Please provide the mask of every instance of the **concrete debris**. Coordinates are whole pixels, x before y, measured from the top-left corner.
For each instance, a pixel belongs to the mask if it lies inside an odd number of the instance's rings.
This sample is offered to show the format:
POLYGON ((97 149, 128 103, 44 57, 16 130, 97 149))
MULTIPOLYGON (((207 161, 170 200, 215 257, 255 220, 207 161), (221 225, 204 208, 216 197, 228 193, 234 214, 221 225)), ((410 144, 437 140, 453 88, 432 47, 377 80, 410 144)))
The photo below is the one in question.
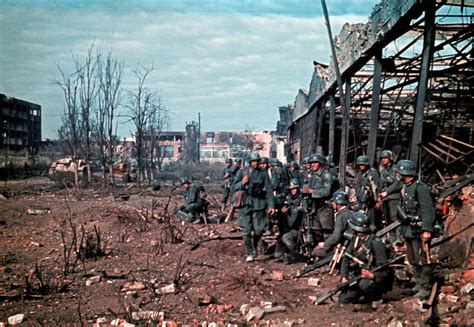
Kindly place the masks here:
POLYGON ((268 308, 272 308, 274 304, 273 302, 267 301, 261 301, 260 304, 261 307, 265 309, 268 308))
POLYGON ((239 310, 242 315, 246 315, 249 312, 250 308, 250 304, 242 304, 239 310))
POLYGON ((156 290, 156 292, 159 294, 169 294, 176 293, 177 289, 176 290, 176 285, 173 283, 156 290))
POLYGON ((144 320, 163 321, 164 319, 164 312, 152 311, 140 311, 136 312, 133 312, 132 315, 132 319, 135 320, 144 320))
POLYGON ((284 306, 276 306, 274 307, 264 308, 264 313, 271 313, 282 312, 286 311, 286 307, 284 306))
POLYGON ((246 318, 247 322, 253 321, 254 322, 258 322, 263 316, 265 312, 262 308, 258 307, 252 307, 248 312, 246 318))
POLYGON ((48 208, 36 208, 38 209, 31 208, 27 208, 27 210, 28 214, 33 215, 40 215, 50 213, 50 209, 48 208))
POLYGON ((309 278, 308 281, 308 286, 319 286, 320 284, 320 279, 318 278, 309 278))
POLYGON ((446 297, 446 301, 453 303, 457 303, 459 301, 459 297, 457 296, 451 295, 447 295, 446 297))
POLYGON ((111 326, 126 327, 133 327, 136 325, 127 322, 125 319, 120 318, 113 320, 110 324, 111 326))
POLYGON ((132 281, 134 282, 126 282, 123 286, 121 290, 123 292, 131 291, 144 290, 146 287, 144 283, 142 282, 136 281, 132 281))
POLYGON ((14 325, 22 323, 24 319, 25 314, 15 314, 17 315, 10 316, 8 319, 8 324, 10 325, 14 325))
POLYGON ((397 320, 394 320, 390 322, 387 326, 388 327, 403 327, 403 323, 402 322, 397 320))
POLYGON ((273 271, 272 274, 272 279, 278 281, 283 281, 284 279, 284 273, 281 271, 273 271))
POLYGON ((474 289, 474 282, 471 282, 465 285, 461 288, 461 293, 465 295, 469 295, 474 289))

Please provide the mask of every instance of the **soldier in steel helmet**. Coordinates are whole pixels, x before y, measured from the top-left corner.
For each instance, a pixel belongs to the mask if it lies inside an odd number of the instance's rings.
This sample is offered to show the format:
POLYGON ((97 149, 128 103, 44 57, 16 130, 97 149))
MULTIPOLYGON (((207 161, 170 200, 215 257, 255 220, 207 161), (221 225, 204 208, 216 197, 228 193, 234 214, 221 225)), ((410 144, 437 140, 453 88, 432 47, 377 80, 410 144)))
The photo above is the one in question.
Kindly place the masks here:
POLYGON ((347 228, 349 219, 352 213, 348 206, 349 201, 347 193, 340 191, 336 191, 333 195, 331 199, 331 204, 333 209, 335 213, 335 226, 332 234, 323 242, 319 242, 315 248, 312 254, 317 257, 326 257, 333 248, 338 244, 343 243, 344 239, 343 235, 347 228))
POLYGON ((295 161, 291 161, 288 165, 287 170, 288 178, 291 182, 292 179, 295 179, 299 181, 300 184, 302 179, 302 178, 300 170, 298 165, 295 161))
MULTIPOLYGON (((392 151, 388 150, 383 150, 380 155, 381 167, 380 165, 381 188, 381 192, 379 193, 379 197, 382 201, 382 207, 387 224, 391 224, 398 220, 397 215, 397 206, 400 201, 400 192, 403 184, 398 177, 394 165, 394 157, 392 151)), ((402 242, 400 235, 400 228, 396 228, 395 233, 392 233, 392 240, 395 234, 395 245, 402 245, 402 242)))
POLYGON ((303 186, 303 193, 311 196, 312 206, 313 227, 315 232, 314 239, 316 243, 322 242, 330 236, 334 228, 334 215, 332 210, 326 202, 331 198, 334 183, 334 179, 331 173, 325 168, 326 158, 320 154, 314 154, 309 159, 311 166, 311 178, 308 185, 303 186))
POLYGON ((231 188, 235 174, 234 176, 235 171, 233 166, 233 162, 231 158, 229 158, 225 160, 225 168, 223 169, 222 178, 223 181, 222 186, 223 191, 222 195, 221 206, 221 211, 224 212, 231 193, 231 188))
POLYGON ((346 282, 350 278, 362 276, 355 286, 344 289, 339 296, 339 303, 357 303, 362 296, 365 301, 371 301, 374 309, 381 303, 382 294, 392 289, 394 276, 392 271, 388 267, 375 272, 370 271, 377 267, 384 265, 388 260, 388 256, 387 249, 383 241, 371 233, 370 223, 367 215, 363 211, 353 212, 348 223, 354 234, 349 244, 345 255, 342 260, 341 269, 342 282, 346 282))
POLYGON ((249 156, 249 167, 241 170, 237 174, 233 186, 234 191, 241 190, 245 193, 245 205, 239 209, 239 223, 243 230, 243 239, 247 254, 246 262, 250 262, 254 261, 257 255, 257 246, 267 225, 267 213, 271 215, 275 214, 274 201, 271 182, 267 172, 259 169, 260 155, 254 152, 249 156))
POLYGON ((429 186, 416 177, 416 167, 414 162, 410 160, 401 160, 397 163, 396 170, 401 177, 403 184, 401 192, 401 207, 404 214, 403 216, 401 233, 405 240, 407 248, 407 256, 409 261, 413 268, 416 281, 415 291, 417 291, 415 296, 421 299, 425 299, 429 297, 433 280, 433 268, 432 268, 429 248, 434 230, 436 217, 433 200, 429 186))
POLYGON ((281 211, 283 215, 278 221, 279 232, 279 236, 274 254, 274 257, 278 259, 283 257, 284 254, 289 252, 295 254, 298 252, 298 237, 299 231, 302 225, 302 221, 304 212, 303 205, 303 198, 300 189, 300 185, 297 179, 290 180, 289 191, 291 192, 287 195, 286 200, 282 206, 281 211))
POLYGON ((185 203, 180 207, 180 211, 192 215, 192 223, 201 223, 202 219, 200 215, 201 213, 207 215, 207 206, 205 202, 201 197, 201 192, 199 187, 192 183, 190 181, 187 177, 181 177, 179 182, 183 189, 183 195, 185 199, 185 203))
POLYGON ((302 176, 302 181, 303 185, 305 184, 309 184, 309 180, 311 179, 311 164, 309 160, 311 158, 308 156, 309 157, 304 157, 301 162, 301 163, 303 167, 301 172, 302 176))
POLYGON ((375 210, 375 206, 381 186, 380 177, 378 171, 372 168, 368 156, 362 155, 357 157, 356 162, 356 169, 357 171, 355 188, 358 204, 357 210, 362 210, 366 212, 369 218, 371 229, 375 230, 381 227, 380 224, 379 212, 375 210))

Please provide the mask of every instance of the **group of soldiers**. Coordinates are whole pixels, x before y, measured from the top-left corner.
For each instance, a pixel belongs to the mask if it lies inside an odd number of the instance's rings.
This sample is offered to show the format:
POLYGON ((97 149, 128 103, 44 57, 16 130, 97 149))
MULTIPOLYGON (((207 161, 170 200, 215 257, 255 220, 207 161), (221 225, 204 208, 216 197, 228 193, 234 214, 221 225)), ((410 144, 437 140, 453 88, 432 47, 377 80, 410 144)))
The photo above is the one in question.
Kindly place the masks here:
MULTIPOLYGON (((247 254, 246 262, 252 262, 267 249, 261 237, 265 234, 275 234, 277 240, 271 255, 276 259, 289 263, 302 256, 313 263, 332 257, 331 264, 338 265, 342 283, 356 277, 357 282, 341 291, 339 298, 341 303, 356 302, 362 299, 376 303, 380 301, 383 293, 391 289, 395 275, 389 266, 384 266, 391 258, 394 250, 406 244, 406 255, 413 270, 416 284, 413 290, 418 298, 425 299, 430 295, 433 276, 429 253, 430 241, 433 237, 435 221, 435 208, 429 187, 416 177, 416 167, 413 161, 401 160, 395 165, 392 151, 384 150, 380 156, 380 169, 372 168, 368 156, 358 156, 356 162, 356 177, 351 188, 340 190, 335 168, 328 158, 319 153, 303 158, 301 170, 297 163, 291 162, 285 168, 279 160, 262 157, 257 153, 250 154, 247 167, 242 166, 242 160, 227 160, 222 177, 223 196, 221 208, 224 212, 229 200, 230 206, 227 220, 231 219, 234 210, 238 208, 238 222, 243 231, 243 240, 247 254)), ((187 188, 189 201, 197 191, 190 190, 189 181, 183 180, 182 186, 187 188)))

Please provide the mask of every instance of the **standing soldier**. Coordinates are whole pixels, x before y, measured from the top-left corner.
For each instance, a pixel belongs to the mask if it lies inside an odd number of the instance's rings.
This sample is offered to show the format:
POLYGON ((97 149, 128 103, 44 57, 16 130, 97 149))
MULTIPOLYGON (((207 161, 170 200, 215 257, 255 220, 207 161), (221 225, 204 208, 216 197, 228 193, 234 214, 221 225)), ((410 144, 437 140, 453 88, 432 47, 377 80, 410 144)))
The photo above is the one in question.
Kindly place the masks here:
POLYGON ((230 201, 229 199, 230 205, 230 209, 228 214, 225 219, 225 223, 226 222, 232 221, 235 210, 233 203, 234 198, 233 195, 233 187, 232 187, 234 179, 237 174, 242 168, 242 159, 240 158, 236 158, 235 160, 235 164, 231 167, 232 169, 232 173, 233 177, 232 182, 230 189, 230 197, 229 195, 230 201))
POLYGON ((356 164, 357 173, 356 180, 356 193, 358 204, 357 210, 362 210, 366 212, 370 222, 371 228, 374 232, 379 226, 379 222, 376 216, 375 206, 379 190, 380 192, 380 177, 377 171, 371 167, 368 156, 363 155, 356 158, 356 164))
MULTIPOLYGON (((389 150, 383 150, 380 157, 381 161, 380 173, 381 181, 381 191, 379 195, 380 199, 383 201, 383 211, 387 225, 393 223, 398 220, 397 215, 397 206, 400 201, 400 192, 402 187, 402 183, 396 175, 395 168, 393 164, 393 153, 389 150)), ((400 237, 400 228, 395 229, 395 244, 400 245, 403 243, 400 237)))
POLYGON ((309 160, 311 164, 311 178, 308 185, 305 185, 303 189, 303 193, 311 193, 312 205, 313 209, 312 213, 316 239, 315 240, 317 243, 322 242, 332 233, 334 226, 334 216, 331 208, 328 205, 326 201, 330 199, 334 181, 333 177, 329 171, 325 169, 324 165, 325 161, 325 157, 320 154, 313 154, 309 160))
POLYGON ((393 283, 393 272, 388 267, 375 272, 369 271, 375 268, 386 264, 388 260, 387 249, 384 243, 377 237, 371 233, 370 224, 367 215, 363 212, 359 211, 352 214, 348 224, 354 233, 353 237, 342 260, 341 269, 342 282, 346 282, 350 277, 362 277, 356 284, 342 291, 339 297, 339 303, 356 303, 362 295, 366 301, 372 301, 372 308, 376 309, 381 302, 383 293, 391 290, 393 283))
POLYGON ((433 274, 430 256, 430 243, 435 223, 435 209, 429 186, 423 182, 416 178, 416 172, 415 163, 410 160, 400 160, 397 165, 396 170, 401 176, 403 184, 401 195, 401 204, 404 214, 402 220, 402 234, 406 241, 408 259, 413 268, 415 276, 416 282, 415 290, 419 292, 415 296, 421 299, 425 299, 429 297, 433 280, 433 274))
POLYGON ((271 215, 275 213, 271 182, 266 171, 259 170, 258 165, 259 165, 260 157, 258 153, 251 153, 249 161, 249 167, 238 172, 233 185, 234 191, 242 190, 246 197, 244 206, 239 211, 239 223, 243 230, 243 240, 246 248, 247 254, 246 262, 250 262, 254 261, 257 255, 257 246, 267 224, 266 216, 267 212, 271 215))
POLYGON ((225 160, 225 164, 226 166, 223 170, 222 178, 223 180, 222 186, 223 190, 223 195, 221 203, 221 210, 223 213, 226 209, 226 205, 228 200, 229 200, 231 192, 231 188, 234 176, 234 167, 232 166, 233 162, 232 159, 229 158, 225 160))
POLYGON ((333 233, 323 242, 318 243, 316 247, 313 252, 313 255, 319 257, 326 257, 333 248, 338 244, 343 242, 344 236, 343 238, 344 233, 347 228, 349 219, 350 219, 352 213, 347 206, 349 201, 348 200, 348 194, 342 191, 338 191, 333 194, 331 201, 332 207, 335 213, 335 225, 333 233))

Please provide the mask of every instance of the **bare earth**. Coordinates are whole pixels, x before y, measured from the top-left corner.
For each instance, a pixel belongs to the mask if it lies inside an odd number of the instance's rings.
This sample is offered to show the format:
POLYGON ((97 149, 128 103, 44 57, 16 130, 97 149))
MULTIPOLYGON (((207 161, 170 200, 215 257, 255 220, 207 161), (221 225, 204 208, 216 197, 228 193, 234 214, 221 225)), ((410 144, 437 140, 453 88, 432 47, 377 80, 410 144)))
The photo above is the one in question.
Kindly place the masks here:
MULTIPOLYGON (((247 323, 247 316, 240 311, 242 305, 278 308, 285 311, 266 312, 259 323, 270 326, 307 326, 386 325, 398 322, 412 325, 427 319, 426 315, 414 309, 414 300, 404 296, 397 285, 375 312, 364 305, 341 305, 335 302, 318 306, 313 305, 310 298, 334 287, 338 281, 338 277, 313 272, 299 279, 293 278, 304 263, 286 265, 263 255, 253 264, 246 264, 244 249, 236 222, 225 224, 194 225, 181 223, 172 214, 173 208, 183 201, 179 195, 170 196, 172 188, 163 186, 159 191, 121 187, 116 193, 131 195, 128 201, 113 196, 110 190, 103 188, 80 189, 76 195, 45 178, 33 178, 25 181, 11 181, 0 186, 5 198, 0 199, 0 322, 7 322, 9 317, 21 313, 25 315, 21 326, 88 325, 101 321, 106 325, 119 318, 137 325, 156 325, 168 320, 168 326, 182 325, 203 326, 212 322, 222 326, 231 323, 240 326, 247 323), (64 276, 66 250, 74 245, 72 225, 76 230, 77 244, 97 241, 96 236, 100 235, 102 248, 106 255, 80 260, 74 265, 76 256, 72 248, 68 268, 73 271, 64 276), (321 278, 320 286, 308 286, 308 278, 321 278), (152 311, 156 314, 150 318, 136 312, 152 311), (197 246, 198 242, 219 237, 224 239, 206 241, 197 246), (31 209, 49 209, 42 212, 31 212, 31 209), (168 285, 168 294, 159 290, 168 285), (283 272, 283 280, 279 280, 278 272, 283 272)), ((452 285, 454 289, 444 289, 443 294, 458 297, 457 301, 442 298, 436 307, 442 322, 468 324, 473 321, 473 300, 459 289, 468 282, 462 275, 465 268, 449 274, 445 285, 452 285)), ((221 214, 217 209, 220 189, 216 186, 206 186, 212 203, 211 214, 221 214)), ((469 219, 472 206, 464 214, 469 219)))

